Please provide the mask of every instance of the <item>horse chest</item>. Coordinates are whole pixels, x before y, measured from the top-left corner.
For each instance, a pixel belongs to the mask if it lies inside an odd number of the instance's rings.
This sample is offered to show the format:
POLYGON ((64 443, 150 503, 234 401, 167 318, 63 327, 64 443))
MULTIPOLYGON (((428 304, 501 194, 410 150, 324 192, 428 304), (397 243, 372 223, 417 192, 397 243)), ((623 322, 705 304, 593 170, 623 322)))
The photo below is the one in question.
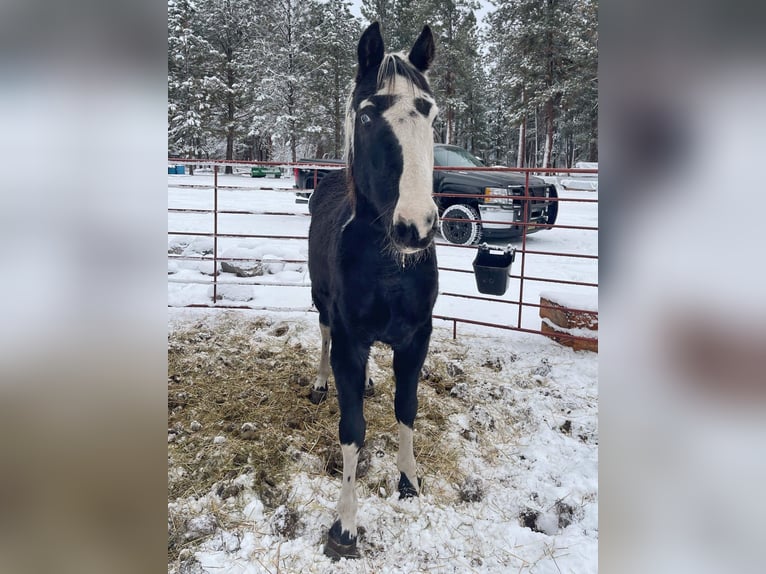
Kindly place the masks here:
POLYGON ((410 337, 415 328, 430 320, 434 302, 436 297, 436 268, 435 263, 420 264, 411 268, 397 268, 374 259, 372 265, 368 261, 363 264, 357 262, 346 267, 343 274, 343 314, 350 328, 372 340, 376 340, 391 344, 404 342, 410 337))

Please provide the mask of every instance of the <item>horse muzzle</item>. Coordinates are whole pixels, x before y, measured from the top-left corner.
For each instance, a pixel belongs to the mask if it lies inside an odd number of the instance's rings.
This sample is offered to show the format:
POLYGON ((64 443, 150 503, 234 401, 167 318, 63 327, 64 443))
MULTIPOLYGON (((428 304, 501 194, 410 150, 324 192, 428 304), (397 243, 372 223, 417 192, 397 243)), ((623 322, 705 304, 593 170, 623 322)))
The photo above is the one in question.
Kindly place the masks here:
POLYGON ((393 223, 391 231, 391 238, 396 249, 405 254, 410 254, 415 253, 429 247, 432 243, 438 223, 438 217, 435 211, 419 225, 411 221, 400 218, 393 223))

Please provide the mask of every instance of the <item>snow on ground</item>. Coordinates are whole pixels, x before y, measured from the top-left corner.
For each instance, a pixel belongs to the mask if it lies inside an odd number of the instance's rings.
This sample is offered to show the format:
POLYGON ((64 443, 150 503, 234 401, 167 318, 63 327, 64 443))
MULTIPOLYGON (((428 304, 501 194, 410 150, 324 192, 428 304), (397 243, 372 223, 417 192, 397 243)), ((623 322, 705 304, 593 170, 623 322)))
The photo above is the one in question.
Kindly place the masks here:
MULTIPOLYGON (((455 342, 451 324, 437 321, 419 393, 422 413, 416 422, 415 447, 424 484, 421 498, 399 502, 396 490, 396 439, 384 428, 368 427, 367 446, 372 452, 369 477, 358 482, 359 524, 366 529, 359 561, 333 563, 322 554, 323 536, 333 519, 340 481, 327 473, 309 446, 295 449, 289 476, 277 482, 280 505, 264 495, 262 473, 250 463, 230 468, 222 480, 169 500, 169 573, 350 572, 472 572, 589 573, 597 571, 598 517, 597 484, 597 355, 565 348, 541 336, 461 325, 455 342), (419 452, 419 445, 431 445, 443 461, 431 452, 419 452), (442 367, 448 375, 443 381, 435 373, 442 367)), ((315 376, 314 364, 319 354, 317 318, 311 307, 306 263, 281 263, 306 259, 306 240, 220 238, 219 254, 234 258, 254 255, 267 261, 264 274, 245 278, 222 272, 217 279, 225 303, 250 306, 254 310, 181 309, 177 306, 211 303, 211 261, 169 260, 169 347, 188 348, 194 340, 193 369, 169 375, 169 385, 200 385, 199 372, 216 372, 223 390, 232 383, 225 365, 258 349, 298 350, 274 365, 296 364, 303 384, 315 376)), ((219 209, 296 213, 300 215, 220 215, 219 233, 271 235, 306 235, 309 221, 306 205, 296 204, 292 191, 229 190, 219 192, 219 209)), ((243 420, 202 429, 182 401, 171 408, 176 425, 169 432, 169 488, 194 473, 197 465, 242 444, 243 420)), ((517 305, 440 296, 434 313, 515 325, 517 305)), ((527 255, 526 275, 597 283, 597 266, 593 260, 527 255)), ((529 235, 526 248, 533 250, 597 254, 597 232, 556 229, 529 235)), ((212 190, 174 188, 175 183, 212 183, 212 175, 169 176, 169 207, 209 209, 213 204, 212 190)), ((597 308, 594 288, 524 282, 524 301, 538 302, 540 293, 577 301, 586 308, 597 308)), ((389 363, 385 349, 375 349, 373 375, 381 390, 366 408, 387 407, 394 422, 389 363)), ((559 224, 598 225, 596 204, 561 203, 559 224)), ((212 214, 169 214, 169 231, 213 231, 212 214)), ((440 272, 440 291, 478 295, 472 273, 440 272)), ((197 256, 212 252, 212 239, 169 236, 169 252, 197 256)), ((439 266, 470 270, 474 250, 438 246, 439 266)), ((290 188, 293 180, 219 176, 220 185, 290 188)), ((305 414, 308 400, 297 391, 285 410, 305 414)), ((537 309, 524 309, 522 327, 540 329, 537 309)), ((257 428, 258 405, 237 400, 257 428)), ((511 279, 507 295, 495 299, 509 301, 518 298, 519 281, 511 279)), ((563 191, 563 197, 597 198, 596 193, 563 191)), ((269 429, 276 437, 296 440, 289 429, 269 429)), ((244 383, 256 389, 265 388, 266 381, 248 378, 244 383)), ((338 422, 333 422, 321 432, 335 437, 338 422)), ((317 408, 332 409, 333 396, 317 408)), ((519 273, 520 253, 511 272, 519 273)))

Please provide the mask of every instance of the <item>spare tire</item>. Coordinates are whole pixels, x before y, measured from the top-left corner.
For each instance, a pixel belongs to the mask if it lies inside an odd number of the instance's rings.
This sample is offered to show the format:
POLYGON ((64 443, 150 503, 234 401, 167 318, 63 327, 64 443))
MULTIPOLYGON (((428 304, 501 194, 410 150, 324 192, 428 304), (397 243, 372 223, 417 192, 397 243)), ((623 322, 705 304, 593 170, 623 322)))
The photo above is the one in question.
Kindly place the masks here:
POLYGON ((448 207, 443 213, 440 222, 440 231, 445 240, 453 244, 460 245, 472 245, 478 243, 482 237, 482 229, 480 221, 480 214, 476 208, 465 204, 455 204, 448 207), (445 219, 453 219, 461 221, 445 221, 445 219))

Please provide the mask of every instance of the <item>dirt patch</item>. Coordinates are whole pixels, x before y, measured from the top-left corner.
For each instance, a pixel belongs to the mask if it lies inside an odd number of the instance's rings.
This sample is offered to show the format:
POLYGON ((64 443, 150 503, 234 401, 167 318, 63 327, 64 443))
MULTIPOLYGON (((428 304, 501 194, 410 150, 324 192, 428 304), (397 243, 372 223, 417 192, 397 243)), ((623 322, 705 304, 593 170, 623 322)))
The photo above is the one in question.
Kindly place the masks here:
POLYGON ((537 526, 537 520, 540 513, 534 510, 530 509, 525 509, 520 513, 519 518, 520 524, 524 527, 528 528, 536 532, 541 532, 537 526))
POLYGON ((291 540, 295 539, 299 534, 302 528, 299 515, 296 509, 286 505, 282 505, 276 509, 271 519, 271 531, 275 534, 291 540))
POLYGON ((484 498, 485 490, 483 482, 479 477, 473 476, 468 476, 461 485, 459 489, 459 497, 462 502, 479 502, 484 498))

